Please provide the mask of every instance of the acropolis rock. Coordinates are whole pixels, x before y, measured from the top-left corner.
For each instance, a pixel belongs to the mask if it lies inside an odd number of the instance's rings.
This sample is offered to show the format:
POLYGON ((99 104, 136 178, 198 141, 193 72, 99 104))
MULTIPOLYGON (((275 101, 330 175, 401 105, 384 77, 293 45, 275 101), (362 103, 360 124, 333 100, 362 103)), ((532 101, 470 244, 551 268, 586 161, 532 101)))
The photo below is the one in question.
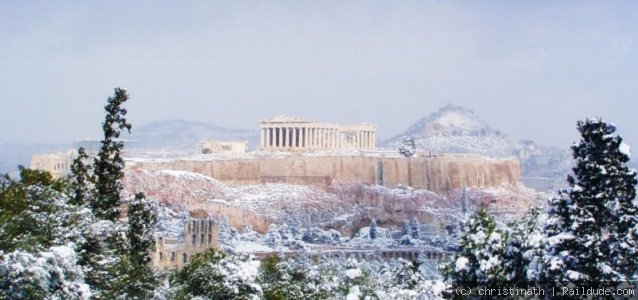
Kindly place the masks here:
POLYGON ((520 167, 517 159, 503 160, 490 159, 477 156, 453 155, 429 156, 407 158, 403 157, 383 157, 371 155, 302 155, 298 154, 284 157, 250 157, 234 159, 221 159, 195 160, 187 159, 164 161, 127 161, 127 167, 135 169, 139 168, 147 170, 180 170, 203 174, 225 183, 242 185, 278 182, 327 187, 333 182, 374 184, 392 187, 401 185, 441 193, 462 187, 481 188, 497 187, 504 184, 517 184, 520 180, 520 167))

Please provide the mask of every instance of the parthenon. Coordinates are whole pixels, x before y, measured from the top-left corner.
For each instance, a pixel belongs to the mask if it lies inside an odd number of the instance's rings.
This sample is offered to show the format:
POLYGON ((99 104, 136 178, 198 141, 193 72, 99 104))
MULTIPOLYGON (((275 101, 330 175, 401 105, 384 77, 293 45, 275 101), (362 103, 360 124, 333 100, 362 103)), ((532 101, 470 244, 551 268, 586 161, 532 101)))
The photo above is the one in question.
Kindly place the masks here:
POLYGON ((372 149, 376 148, 376 125, 368 123, 363 123, 359 125, 343 125, 328 123, 316 123, 312 121, 298 118, 282 116, 279 116, 261 121, 261 150, 298 151, 319 150, 358 149, 372 149))

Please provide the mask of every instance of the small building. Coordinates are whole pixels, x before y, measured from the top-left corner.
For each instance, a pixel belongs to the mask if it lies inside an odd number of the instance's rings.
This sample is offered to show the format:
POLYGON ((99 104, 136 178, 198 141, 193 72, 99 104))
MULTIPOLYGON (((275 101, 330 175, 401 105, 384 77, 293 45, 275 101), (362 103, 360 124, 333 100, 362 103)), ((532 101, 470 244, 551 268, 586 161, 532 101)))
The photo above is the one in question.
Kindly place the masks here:
POLYGON ((247 141, 228 141, 228 142, 209 140, 200 141, 197 145, 196 154, 245 154, 247 147, 247 141))
POLYGON ((70 174, 70 169, 74 159, 77 157, 77 151, 74 149, 70 149, 65 152, 61 152, 50 154, 37 154, 32 156, 31 160, 31 164, 30 168, 39 170, 48 171, 54 178, 58 179, 70 174))
POLYGON ((205 218, 188 218, 183 221, 183 231, 178 233, 172 232, 159 232, 156 241, 155 252, 152 260, 153 264, 157 269, 164 270, 179 268, 189 263, 193 255, 200 253, 212 248, 219 248, 219 224, 210 216, 205 218))
POLYGON ((279 116, 264 120, 260 123, 261 133, 261 149, 268 151, 301 151, 324 150, 359 149, 376 149, 376 125, 369 123, 363 123, 359 125, 343 125, 328 123, 318 123, 308 120, 298 118, 282 116, 279 116))

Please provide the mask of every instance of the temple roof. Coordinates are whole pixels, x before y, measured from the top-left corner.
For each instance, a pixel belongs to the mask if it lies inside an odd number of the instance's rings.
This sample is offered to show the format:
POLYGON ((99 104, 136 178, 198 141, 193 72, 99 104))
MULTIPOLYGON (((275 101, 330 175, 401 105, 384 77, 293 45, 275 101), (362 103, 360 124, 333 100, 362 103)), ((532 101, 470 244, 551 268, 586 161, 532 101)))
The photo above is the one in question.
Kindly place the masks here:
POLYGON ((287 116, 282 115, 278 116, 277 116, 263 120, 262 119, 262 123, 311 123, 312 121, 310 120, 287 116))

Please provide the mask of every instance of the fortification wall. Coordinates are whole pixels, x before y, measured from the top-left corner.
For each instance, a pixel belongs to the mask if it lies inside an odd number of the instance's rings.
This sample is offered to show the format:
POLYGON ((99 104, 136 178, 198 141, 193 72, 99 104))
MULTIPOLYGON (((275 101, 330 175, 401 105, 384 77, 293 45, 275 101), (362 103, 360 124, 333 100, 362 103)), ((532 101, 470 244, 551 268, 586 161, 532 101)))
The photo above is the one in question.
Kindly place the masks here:
POLYGON ((332 181, 377 184, 393 187, 401 184, 420 189, 425 189, 439 193, 463 187, 497 187, 503 184, 520 182, 520 167, 517 160, 497 160, 471 156, 457 156, 415 157, 411 158, 367 156, 314 156, 294 155, 287 157, 268 157, 214 160, 183 160, 128 162, 126 167, 153 170, 170 169, 188 171, 202 174, 230 184, 257 184, 269 182, 282 182, 294 184, 306 184, 328 187, 332 181))

